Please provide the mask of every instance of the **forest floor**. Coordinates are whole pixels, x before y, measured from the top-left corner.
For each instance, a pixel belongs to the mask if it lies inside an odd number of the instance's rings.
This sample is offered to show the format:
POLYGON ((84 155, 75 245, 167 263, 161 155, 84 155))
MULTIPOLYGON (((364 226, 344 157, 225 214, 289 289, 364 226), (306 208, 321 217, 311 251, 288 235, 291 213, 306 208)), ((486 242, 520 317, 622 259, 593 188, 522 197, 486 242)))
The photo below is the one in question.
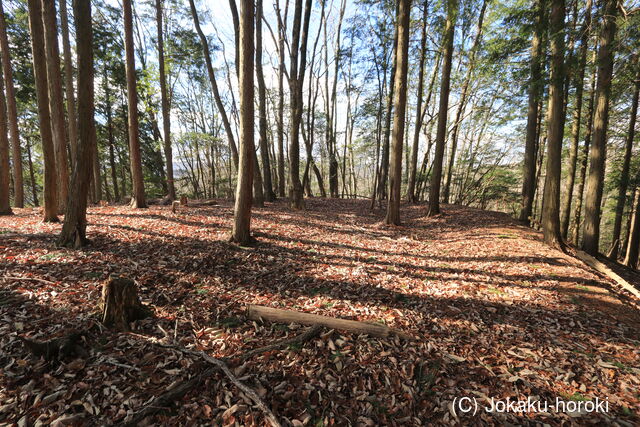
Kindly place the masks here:
MULTIPOLYGON (((371 337, 327 330, 306 343, 254 356, 241 365, 228 362, 237 377, 256 392, 284 425, 333 425, 584 424, 638 425, 640 421, 640 312, 637 305, 614 285, 577 260, 542 244, 540 235, 504 214, 446 205, 440 217, 424 218, 425 206, 402 206, 403 227, 382 226, 383 211, 369 212, 367 201, 310 199, 304 212, 291 212, 283 201, 254 210, 252 226, 259 243, 251 249, 228 244, 233 206, 225 200, 214 206, 184 206, 174 215, 166 205, 137 211, 122 206, 90 207, 88 235, 94 244, 81 251, 55 248, 55 239, 62 225, 41 223, 37 209, 16 209, 16 216, 0 218, 0 424, 101 425, 124 422, 155 396, 208 368, 204 360, 157 344, 171 339, 181 347, 203 350, 220 359, 299 334, 305 327, 249 321, 245 317, 246 304, 257 304, 355 320, 380 322, 415 336, 416 340, 371 337), (102 284, 112 273, 136 279, 143 302, 152 306, 156 317, 134 322, 134 333, 100 332, 96 315, 102 284), (72 330, 86 330, 84 345, 89 353, 82 358, 50 362, 31 356, 18 337, 46 340, 72 330), (527 400, 527 396, 550 405, 545 412, 487 413, 491 400, 527 400), (458 404, 463 397, 475 398, 479 408, 475 415, 462 413, 458 404), (609 405, 589 414, 584 408, 596 399, 609 405), (583 403, 583 410, 568 412, 550 406, 561 399, 569 410, 583 403)), ((261 425, 266 422, 261 411, 221 373, 216 373, 165 411, 145 420, 148 425, 220 424, 225 425, 261 425)))

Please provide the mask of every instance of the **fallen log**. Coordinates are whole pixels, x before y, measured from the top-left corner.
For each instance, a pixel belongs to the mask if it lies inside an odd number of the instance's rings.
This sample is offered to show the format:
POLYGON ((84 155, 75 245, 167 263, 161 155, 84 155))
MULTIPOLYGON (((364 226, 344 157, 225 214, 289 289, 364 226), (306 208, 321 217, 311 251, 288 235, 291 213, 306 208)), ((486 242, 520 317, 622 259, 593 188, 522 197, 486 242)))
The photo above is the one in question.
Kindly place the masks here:
POLYGON ((612 270, 606 265, 594 257, 581 250, 577 249, 575 251, 575 256, 586 264, 591 267, 603 274, 614 281, 626 290, 633 294, 635 297, 640 298, 640 291, 612 270))
POLYGON ((83 334, 79 332, 73 332, 67 335, 45 341, 41 341, 33 340, 18 336, 28 350, 37 357, 42 357, 46 360, 50 361, 57 360, 61 360, 69 356, 77 355, 86 356, 87 352, 83 349, 79 343, 81 341, 83 334))
POLYGON ((247 308, 247 318, 254 320, 266 319, 270 321, 284 323, 297 323, 314 326, 319 325, 334 329, 338 329, 358 333, 363 333, 378 337, 387 337, 391 335, 395 335, 408 340, 416 339, 413 336, 398 330, 390 328, 384 325, 336 318, 288 310, 272 308, 258 305, 249 305, 247 308))

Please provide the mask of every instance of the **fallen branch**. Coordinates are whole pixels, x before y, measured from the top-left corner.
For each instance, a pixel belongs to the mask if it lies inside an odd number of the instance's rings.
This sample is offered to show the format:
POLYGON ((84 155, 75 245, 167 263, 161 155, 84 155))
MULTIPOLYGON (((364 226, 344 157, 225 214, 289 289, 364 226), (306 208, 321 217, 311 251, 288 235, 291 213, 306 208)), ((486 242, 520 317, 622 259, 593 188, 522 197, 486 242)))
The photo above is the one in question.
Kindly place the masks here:
POLYGON ((603 263, 592 256, 581 250, 575 249, 575 256, 591 267, 613 280, 626 290, 628 291, 638 298, 640 298, 640 291, 616 273, 603 263))
MULTIPOLYGON (((218 364, 214 364, 215 366, 204 371, 189 380, 177 385, 170 390, 155 398, 132 416, 128 421, 120 424, 122 426, 134 426, 138 424, 147 417, 152 415, 160 411, 166 407, 172 402, 178 400, 182 397, 189 391, 197 387, 206 379, 221 369, 218 364)), ((319 326, 315 326, 308 329, 304 332, 294 337, 281 340, 273 344, 262 347, 245 352, 236 357, 232 356, 221 360, 211 358, 225 364, 226 361, 237 359, 242 362, 257 354, 263 353, 294 344, 306 342, 318 335, 322 328, 319 326)), ((202 352, 194 351, 185 349, 173 345, 157 344, 163 347, 170 348, 188 354, 195 355, 204 359, 209 362, 209 356, 202 352)), ((276 418, 266 405, 263 402, 261 407, 257 405, 260 409, 265 408, 274 419, 267 417, 274 427, 280 425, 276 418)), ((235 382, 234 382, 241 390, 251 397, 250 392, 260 399, 252 389, 249 393, 235 382)), ((236 379, 237 383, 241 383, 236 379)), ((248 387, 243 384, 243 387, 248 387)))
POLYGON ((345 330, 358 333, 364 333, 378 337, 387 337, 391 335, 396 335, 405 339, 410 340, 416 339, 413 336, 398 330, 390 328, 384 325, 336 318, 305 313, 289 310, 278 309, 256 305, 249 305, 247 308, 247 317, 254 320, 264 319, 276 322, 287 323, 299 323, 309 325, 321 325, 329 328, 345 330))
MULTIPOLYGON (((310 327, 304 332, 294 337, 282 340, 270 345, 265 346, 242 353, 237 359, 242 362, 250 358, 255 355, 278 349, 284 347, 296 344, 301 344, 317 336, 322 329, 322 327, 318 325, 310 327)), ((234 359, 233 357, 226 359, 234 359)))
POLYGON ((20 277, 6 276, 1 278, 4 280, 16 280, 21 281, 19 280, 30 281, 36 281, 48 284, 55 285, 57 284, 54 282, 43 279, 32 277, 20 277))

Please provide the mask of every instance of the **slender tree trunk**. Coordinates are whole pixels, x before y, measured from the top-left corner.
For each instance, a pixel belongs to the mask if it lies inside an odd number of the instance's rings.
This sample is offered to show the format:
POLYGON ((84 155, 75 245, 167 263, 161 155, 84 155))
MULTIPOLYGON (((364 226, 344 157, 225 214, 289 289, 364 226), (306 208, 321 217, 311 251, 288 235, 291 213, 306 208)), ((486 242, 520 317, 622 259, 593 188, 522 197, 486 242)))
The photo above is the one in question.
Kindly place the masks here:
POLYGON ((47 80, 49 88, 49 105, 57 169, 56 167, 58 182, 58 212, 63 214, 67 197, 69 181, 69 171, 66 144, 66 135, 60 61, 58 41, 58 34, 55 4, 55 0, 42 0, 42 10, 45 38, 45 50, 47 70, 47 80))
POLYGON ((42 17, 42 9, 40 0, 28 0, 29 18, 34 76, 38 109, 39 124, 44 162, 44 222, 57 222, 58 202, 55 150, 53 139, 49 106, 49 99, 43 22, 42 17))
POLYGON ((0 215, 8 215, 13 214, 10 205, 10 176, 9 153, 8 125, 3 76, 0 72, 0 215))
POLYGON ((100 164, 100 160, 98 155, 97 142, 96 140, 96 148, 92 152, 92 158, 93 166, 91 174, 93 180, 94 192, 94 203, 98 203, 103 199, 102 190, 102 185, 100 164))
POLYGON ((71 192, 67 203, 65 218, 61 234, 58 240, 58 245, 77 248, 87 244, 86 231, 87 223, 86 214, 91 160, 96 149, 96 133, 94 117, 94 88, 93 83, 94 77, 91 4, 90 0, 74 0, 74 11, 76 31, 76 40, 78 63, 78 142, 75 162, 76 166, 73 171, 71 181, 71 192))
POLYGON ((459 103, 454 122, 454 126, 451 135, 451 148, 449 157, 444 189, 443 194, 443 202, 447 204, 449 203, 450 188, 458 141, 458 135, 463 113, 465 109, 467 101, 469 88, 475 65, 476 54, 482 37, 484 18, 488 0, 484 0, 480 12, 478 20, 476 36, 471 48, 469 62, 462 88, 459 103))
MULTIPOLYGON (((640 91, 640 70, 636 76, 635 87, 631 107, 631 112, 627 136, 623 166, 619 183, 612 241, 612 247, 608 255, 613 261, 617 260, 620 246, 620 237, 624 208, 626 204, 626 195, 629 182, 629 174, 633 145, 635 134, 635 129, 640 91)), ((634 61, 636 70, 638 68, 638 58, 637 55, 634 61)))
POLYGON ((547 153, 546 174, 543 198, 544 207, 542 213, 542 222, 544 241, 552 246, 560 248, 564 246, 560 229, 559 205, 560 201, 561 164, 562 139, 563 135, 564 115, 563 101, 564 97, 563 85, 565 76, 564 71, 564 44, 565 32, 564 28, 565 10, 564 0, 552 0, 550 19, 551 49, 552 54, 547 126, 547 153))
POLYGON ((278 160, 277 164, 278 170, 278 189, 279 197, 285 197, 285 188, 286 184, 285 171, 284 129, 284 83, 283 85, 285 70, 285 39, 288 10, 288 4, 289 0, 285 0, 286 2, 284 17, 281 17, 280 12, 279 0, 276 0, 276 9, 277 7, 279 37, 278 42, 279 61, 278 78, 278 100, 277 123, 277 132, 278 160))
POLYGON ((537 133, 538 109, 539 101, 542 96, 544 85, 542 78, 542 69, 541 65, 543 50, 542 37, 545 21, 546 0, 537 0, 537 22, 532 40, 531 53, 531 78, 529 84, 527 125, 526 130, 525 150, 523 172, 522 203, 522 208, 520 214, 520 220, 530 225, 536 189, 536 177, 537 133))
POLYGON ((397 22, 394 36, 393 59, 389 83, 389 91, 387 101, 386 116, 385 121, 384 134, 382 142, 382 148, 381 159, 378 188, 378 198, 381 202, 387 195, 387 186, 389 170, 389 158, 390 142, 393 107, 394 96, 397 67, 397 22))
POLYGON ((199 36, 207 69, 208 75, 212 89, 214 99, 223 123, 231 151, 234 164, 237 170, 239 166, 239 159, 238 150, 233 135, 233 133, 228 116, 224 107, 219 91, 210 55, 209 45, 206 37, 202 31, 199 20, 196 8, 193 0, 189 0, 190 7, 192 16, 194 21, 194 25, 199 36))
POLYGON ((60 16, 63 47, 64 79, 68 125, 68 134, 71 157, 71 166, 73 171, 73 162, 75 161, 77 144, 77 123, 75 98, 73 76, 73 67, 68 25, 68 17, 66 0, 59 0, 60 10, 60 16))
POLYGON ((266 87, 264 77, 262 63, 262 32, 263 0, 256 0, 256 23, 255 27, 256 35, 256 44, 255 48, 256 56, 256 73, 258 88, 258 95, 260 146, 262 164, 265 201, 271 202, 275 200, 275 193, 273 189, 271 170, 271 164, 269 156, 269 143, 267 137, 268 126, 267 121, 266 92, 266 87))
POLYGON ((631 214, 631 223, 629 236, 628 238, 626 255, 624 261, 624 265, 633 268, 637 268, 640 248, 640 186, 635 191, 633 206, 633 210, 631 214))
POLYGON ((394 100, 394 107, 393 144, 391 155, 390 172, 390 187, 385 224, 400 225, 400 217, 401 186, 402 174, 402 157, 407 95, 408 50, 410 27, 411 0, 398 0, 397 17, 396 73, 394 85, 396 89, 394 100))
POLYGON ((22 158, 18 126, 17 110, 14 85, 13 80, 13 72, 12 67, 4 13, 2 1, 0 1, 0 45, 2 68, 5 81, 5 88, 7 108, 8 125, 11 142, 11 148, 13 160, 13 177, 14 199, 14 205, 19 208, 24 207, 24 192, 23 171, 22 158))
POLYGON ((173 156, 171 138, 171 127, 170 106, 166 78, 164 52, 163 17, 163 0, 156 0, 156 16, 157 34, 158 52, 159 74, 161 97, 161 103, 163 122, 163 130, 164 136, 163 141, 166 167, 166 171, 168 195, 168 200, 175 200, 176 196, 173 172, 173 156))
POLYGON ((577 164, 578 146, 579 146, 583 96, 584 81, 586 65, 586 61, 591 24, 591 16, 592 0, 587 0, 585 16, 585 20, 581 30, 581 41, 579 57, 578 72, 575 83, 576 92, 575 95, 576 99, 572 127, 572 140, 569 152, 569 167, 567 175, 567 193, 562 207, 561 218, 561 230, 563 239, 567 239, 571 213, 571 209, 577 164))
POLYGON ((128 123, 129 143, 133 193, 132 195, 131 206, 135 208, 147 208, 146 202, 141 160, 139 137, 138 98, 136 82, 133 31, 132 8, 132 0, 123 0, 125 40, 126 68, 128 112, 128 123))
POLYGON ((252 197, 252 187, 255 157, 254 144, 254 44, 254 6, 252 0, 241 0, 239 32, 240 55, 239 74, 240 102, 240 155, 238 173, 238 179, 234 212, 234 225, 231 240, 242 245, 250 243, 252 239, 250 232, 252 197))
POLYGON ((416 119, 412 143, 411 157, 409 164, 409 171, 407 189, 407 200, 414 204, 417 200, 415 194, 415 187, 417 171, 417 162, 419 147, 419 138, 422 125, 423 112, 422 111, 422 101, 424 93, 424 80, 426 53, 427 31, 427 21, 429 0, 425 0, 423 7, 422 24, 420 56, 418 68, 419 72, 418 79, 416 112, 416 119))
POLYGON ((33 206, 39 206, 38 194, 35 176, 35 173, 33 165, 31 149, 31 142, 29 136, 26 137, 27 159, 29 168, 29 172, 31 188, 33 200, 33 206))
POLYGON ((598 72, 593 129, 593 141, 590 152, 590 162, 585 201, 585 217, 583 245, 585 252, 595 256, 599 249, 601 206, 606 155, 607 130, 609 114, 609 101, 611 90, 611 83, 613 71, 613 59, 614 53, 613 46, 616 30, 617 0, 605 0, 603 4, 603 24, 600 35, 598 57, 598 72))
POLYGON ((302 0, 296 0, 294 14, 289 76, 290 94, 290 106, 291 110, 290 125, 289 155, 290 169, 290 204, 295 209, 304 209, 303 190, 300 179, 299 162, 300 149, 299 142, 300 127, 303 110, 303 86, 306 64, 307 42, 310 17, 312 4, 311 0, 306 0, 304 10, 304 20, 302 20, 302 0))
POLYGON ((442 177, 442 169, 446 138, 447 124, 447 115, 449 98, 451 70, 452 61, 455 26, 457 15, 457 0, 447 0, 447 15, 443 40, 444 52, 443 50, 444 61, 442 72, 439 107, 437 128, 436 135, 436 148, 431 179, 431 185, 429 191, 429 205, 427 216, 432 216, 440 213, 440 192, 442 177))
MULTIPOLYGON (((581 217, 584 191, 588 161, 592 132, 593 115, 595 95, 596 71, 594 70, 591 77, 589 101, 587 109, 587 122, 585 128, 584 146, 582 150, 578 184, 576 191, 576 204, 574 209, 573 230, 573 243, 578 247, 580 239, 581 217)), ((594 52, 594 61, 595 59, 595 50, 594 52)))

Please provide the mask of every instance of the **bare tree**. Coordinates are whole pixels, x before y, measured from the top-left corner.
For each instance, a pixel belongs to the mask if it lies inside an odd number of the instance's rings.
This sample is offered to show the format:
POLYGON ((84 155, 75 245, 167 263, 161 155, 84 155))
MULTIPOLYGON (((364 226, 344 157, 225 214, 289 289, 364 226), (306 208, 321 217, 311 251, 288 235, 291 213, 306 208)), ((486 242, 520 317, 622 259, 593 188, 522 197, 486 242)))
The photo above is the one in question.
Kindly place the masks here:
POLYGON ((2 73, 0 73, 0 215, 8 215, 13 214, 10 205, 10 176, 9 153, 8 126, 5 95, 4 90, 4 83, 2 73))
POLYGON ((59 0, 60 10, 60 18, 63 46, 64 78, 65 92, 67 108, 68 130, 68 137, 70 145, 71 161, 70 163, 73 170, 73 162, 75 161, 77 142, 77 125, 76 106, 74 89, 73 68, 69 35, 67 5, 66 0, 59 0))
POLYGON ((171 123, 169 99, 168 94, 166 78, 164 52, 163 17, 163 0, 156 0, 156 13, 157 35, 158 51, 159 75, 161 94, 161 103, 163 122, 163 131, 164 135, 163 142, 165 158, 168 195, 169 200, 175 200, 176 196, 173 171, 173 157, 171 141, 171 123))
POLYGON ((11 142, 11 148, 13 160, 13 177, 14 199, 14 205, 19 208, 24 207, 24 194, 23 171, 22 158, 18 125, 17 110, 12 66, 11 64, 10 49, 7 36, 6 25, 2 1, 0 1, 0 46, 2 66, 2 70, 4 75, 7 110, 8 125, 11 142))
POLYGON ((47 77, 47 70, 45 50, 44 32, 42 16, 42 6, 40 0, 28 0, 28 4, 33 66, 36 91, 39 125, 44 161, 44 222, 57 222, 58 202, 56 164, 51 123, 47 77))
POLYGON ((240 153, 234 215, 234 224, 231 240, 242 245, 250 243, 252 239, 250 232, 252 197, 252 188, 255 157, 254 144, 254 22, 254 0, 241 0, 240 7, 239 39, 240 43, 239 60, 240 114, 240 153))
POLYGON ((125 43, 127 92, 128 110, 128 125, 131 173, 133 190, 131 206, 135 208, 147 208, 143 179, 139 138, 138 97, 137 92, 133 33, 132 0, 123 0, 123 4, 125 43))
POLYGON ((94 116, 94 94, 93 41, 91 13, 91 0, 74 0, 74 12, 76 31, 76 40, 78 64, 78 137, 75 164, 72 174, 70 187, 71 191, 67 200, 66 213, 62 230, 57 243, 61 246, 78 248, 87 244, 86 231, 87 224, 86 213, 89 187, 90 183, 93 152, 96 148, 96 132, 94 116))
POLYGON ((410 28, 411 0, 399 0, 397 11, 397 35, 395 89, 394 104, 393 144, 391 152, 390 173, 390 187, 385 224, 400 225, 400 218, 401 185, 402 175, 402 156, 407 96, 408 49, 410 28))

